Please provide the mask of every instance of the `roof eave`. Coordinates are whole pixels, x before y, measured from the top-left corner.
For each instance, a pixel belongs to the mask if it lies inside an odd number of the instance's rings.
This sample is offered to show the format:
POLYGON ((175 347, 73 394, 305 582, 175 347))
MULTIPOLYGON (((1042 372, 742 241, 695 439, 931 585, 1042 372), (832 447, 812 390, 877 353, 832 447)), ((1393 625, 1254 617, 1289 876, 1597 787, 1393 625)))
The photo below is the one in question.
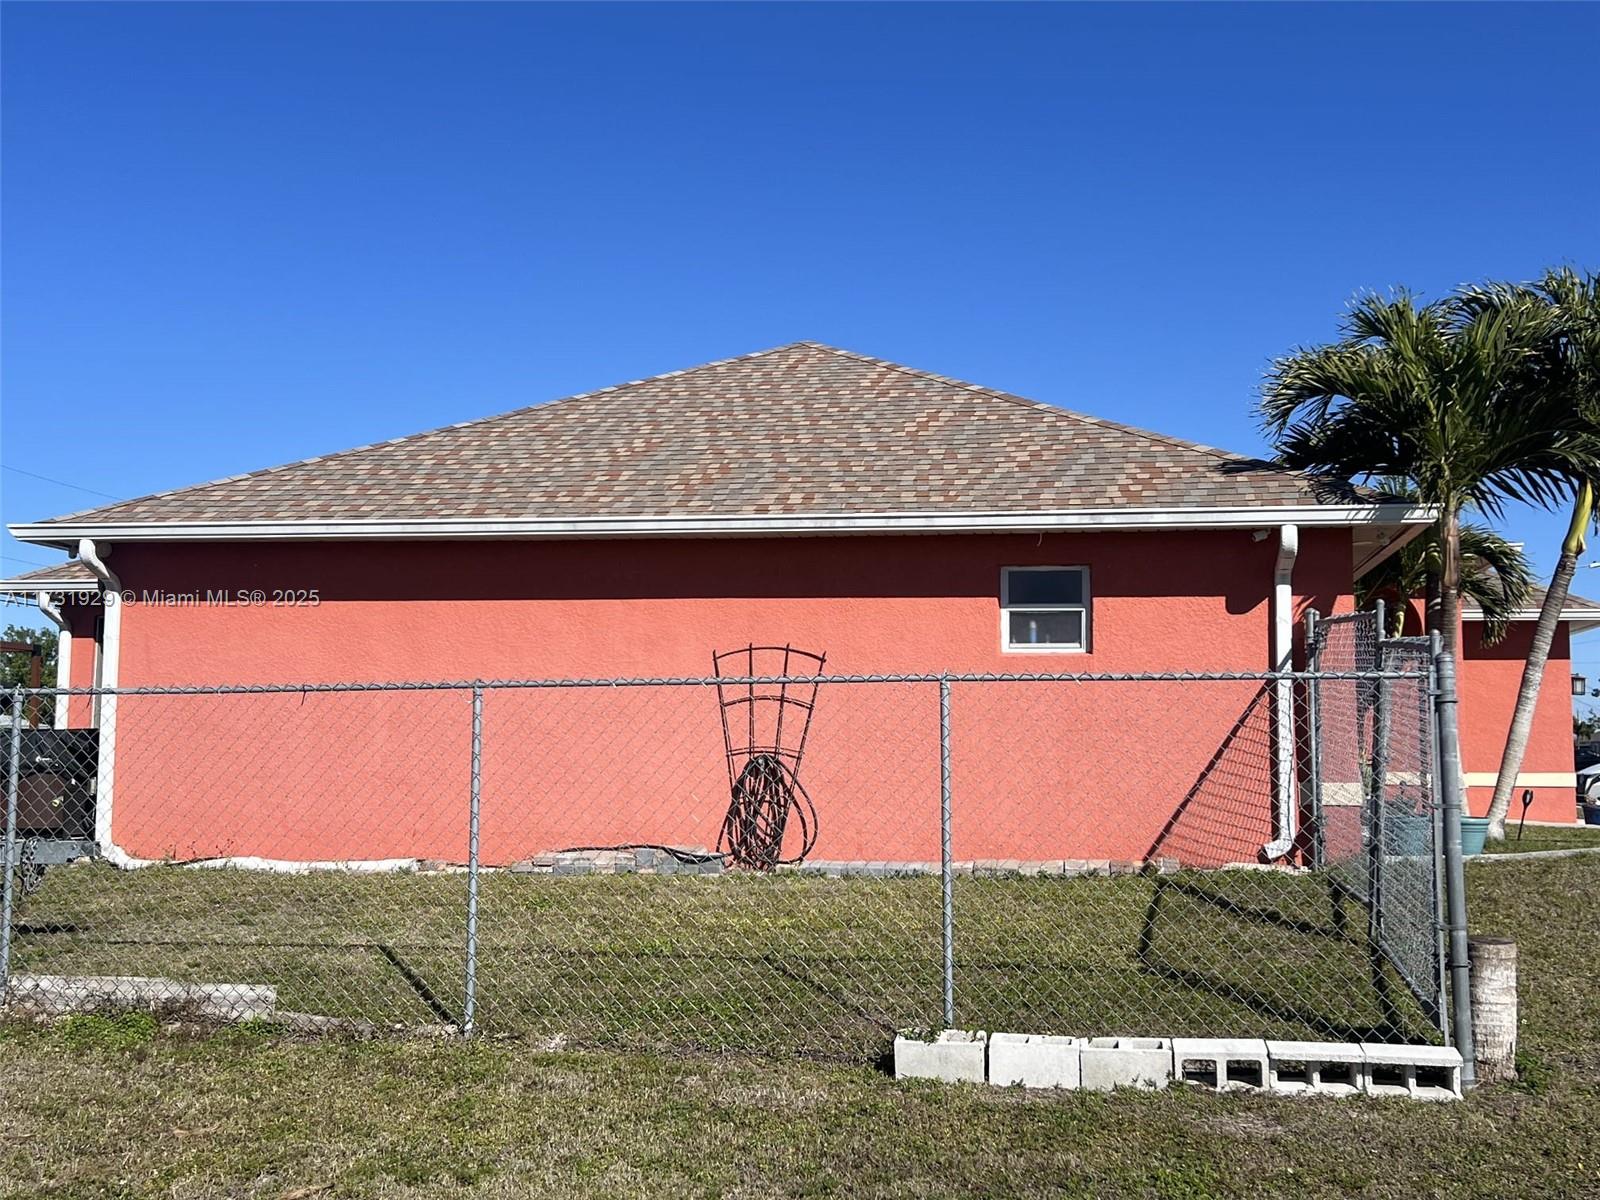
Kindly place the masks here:
MULTIPOLYGON (((1564 608, 1557 615, 1557 621, 1571 624, 1571 632, 1577 633, 1600 627, 1600 611, 1593 608, 1564 608)), ((1512 614, 1507 620, 1516 623, 1537 621, 1542 613, 1537 609, 1522 609, 1512 614)), ((1481 622, 1486 620, 1481 609, 1463 610, 1462 621, 1481 622)))
POLYGON ((45 580, 11 579, 0 581, 0 595, 32 597, 41 592, 53 594, 60 593, 89 593, 99 591, 100 583, 94 580, 45 580))
POLYGON ((801 515, 683 514, 633 517, 493 518, 404 520, 176 521, 59 521, 13 524, 9 530, 19 541, 70 549, 82 538, 110 541, 377 540, 531 539, 690 536, 792 536, 812 534, 986 533, 1114 529, 1163 530, 1237 528, 1281 524, 1316 526, 1417 525, 1433 521, 1432 509, 1401 504, 1337 505, 1084 509, 1004 512, 957 512, 826 513, 801 515))

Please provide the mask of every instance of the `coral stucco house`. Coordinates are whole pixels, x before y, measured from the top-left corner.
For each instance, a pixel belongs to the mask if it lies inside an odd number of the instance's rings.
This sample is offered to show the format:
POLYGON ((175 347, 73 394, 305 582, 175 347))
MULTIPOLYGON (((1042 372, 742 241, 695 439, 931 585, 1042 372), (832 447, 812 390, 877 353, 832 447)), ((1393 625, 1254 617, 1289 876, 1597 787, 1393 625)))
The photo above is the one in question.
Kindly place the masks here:
MULTIPOLYGON (((122 604, 62 603, 73 685, 171 685, 706 675, 715 649, 772 643, 826 650, 828 672, 1259 672, 1292 661, 1303 611, 1349 611, 1355 579, 1427 524, 1427 512, 1337 492, 1261 462, 815 343, 799 343, 366 447, 12 528, 20 539, 73 552, 78 560, 4 585, 65 598, 120 587, 122 604)), ((131 853, 204 852, 204 795, 185 796, 181 768, 140 784, 130 743, 154 704, 121 710, 116 841, 131 853), (138 813, 138 788, 161 793, 162 822, 138 813), (160 844, 181 809, 190 844, 160 844)), ((1193 747, 1172 747, 1170 703, 1107 713, 1105 692, 1077 725, 1121 732, 1120 758, 1160 745, 1164 774, 1194 776, 1245 705, 1188 705, 1193 747)), ((1137 857, 1170 812, 1128 761, 1095 857, 1137 857)), ((261 719, 218 730, 222 704, 186 737, 186 754, 215 756, 246 743, 258 747, 251 775, 270 774, 283 755, 264 745, 261 719)), ((390 850, 369 819, 359 846, 342 833, 279 835, 272 852, 321 858, 382 857, 390 850)), ((833 688, 817 720, 906 730, 833 688)), ((510 858, 566 834, 485 827, 485 853, 510 858)), ((904 734, 905 771, 920 792, 929 763, 924 727, 904 734)), ((539 738, 541 777, 560 776, 560 725, 539 738)), ((819 787, 848 766, 831 762, 822 728, 812 778, 819 787)), ((407 730, 366 727, 369 739, 416 742, 413 710, 407 730)), ((921 830, 905 845, 871 857, 914 858, 926 852, 921 830)), ((624 743, 636 717, 620 706, 605 719, 624 743)), ((94 705, 80 698, 65 717, 76 726, 95 722, 94 705)), ((1264 802, 1251 838, 1271 839, 1271 805, 1264 802)), ((437 749, 459 763, 458 720, 437 749)), ((879 764, 878 795, 897 770, 889 755, 879 764)), ((494 767, 485 762, 485 810, 493 809, 494 767)), ((394 778, 387 795, 410 796, 416 780, 394 778)), ((1468 696, 1469 728, 1491 717, 1468 696)), ((1039 746, 1040 771, 1066 751, 1039 746)), ((1073 712, 1059 711, 1051 728, 1073 730, 1073 712)), ((722 761, 715 743, 707 753, 711 783, 722 761)), ((848 840, 847 818, 832 821, 830 837, 848 840)), ((834 854, 863 853, 865 833, 834 854)), ((521 715, 520 738, 543 718, 521 715)), ((604 757, 595 741, 571 753, 604 757)))
MULTIPOLYGON (((1543 603, 1543 592, 1531 596, 1528 606, 1516 615, 1503 640, 1489 647, 1482 642, 1482 612, 1468 605, 1464 613, 1460 676, 1460 726, 1463 767, 1470 811, 1481 816, 1490 802, 1535 623, 1543 603)), ((1569 594, 1550 651, 1534 715, 1532 731, 1510 810, 1513 820, 1521 813, 1524 790, 1534 793, 1526 814, 1529 820, 1570 822, 1575 819, 1574 733, 1571 689, 1573 635, 1600 628, 1600 604, 1569 594)))

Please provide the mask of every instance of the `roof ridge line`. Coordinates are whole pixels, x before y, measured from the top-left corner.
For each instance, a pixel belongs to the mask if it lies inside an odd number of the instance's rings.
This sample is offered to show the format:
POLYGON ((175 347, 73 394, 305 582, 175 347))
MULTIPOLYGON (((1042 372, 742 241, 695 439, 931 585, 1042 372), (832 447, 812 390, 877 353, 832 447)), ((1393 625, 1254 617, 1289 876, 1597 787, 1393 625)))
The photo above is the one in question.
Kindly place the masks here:
POLYGON ((422 430, 417 432, 198 483, 133 496, 108 504, 99 505, 49 518, 51 522, 76 519, 113 507, 197 492, 248 479, 258 479, 275 473, 330 460, 345 458, 428 436, 495 422, 540 409, 547 409, 573 401, 597 397, 625 389, 672 378, 707 368, 722 367, 803 346, 827 350, 834 349, 820 343, 797 341, 760 350, 653 375, 589 391, 549 399, 497 413, 422 430))
POLYGON ((794 344, 812 346, 846 358, 890 369, 1052 415, 1145 437, 1180 449, 1208 454, 1235 462, 1250 462, 1261 461, 1250 456, 1099 417, 1073 409, 1003 391, 967 381, 822 343, 800 342, 794 344))

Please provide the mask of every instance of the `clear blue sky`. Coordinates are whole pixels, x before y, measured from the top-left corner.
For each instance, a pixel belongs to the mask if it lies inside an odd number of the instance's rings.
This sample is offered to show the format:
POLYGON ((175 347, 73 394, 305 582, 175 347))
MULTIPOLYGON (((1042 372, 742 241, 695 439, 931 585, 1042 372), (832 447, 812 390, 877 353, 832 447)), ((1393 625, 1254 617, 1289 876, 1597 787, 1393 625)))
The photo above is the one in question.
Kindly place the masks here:
MULTIPOLYGON (((915 6, 111 5, 4 6, 3 462, 119 497, 219 477, 798 339, 817 339, 1233 449, 1261 449, 1250 406, 1266 359, 1297 343, 1325 339, 1353 292, 1402 284, 1434 296, 1467 279, 1531 276, 1550 263, 1600 267, 1599 6, 915 6)), ((96 503, 98 496, 2 471, 4 520, 37 519, 96 503)), ((1560 522, 1519 512, 1509 525, 1547 568, 1560 522)), ((0 550, 10 572, 56 556, 6 539, 0 550)))

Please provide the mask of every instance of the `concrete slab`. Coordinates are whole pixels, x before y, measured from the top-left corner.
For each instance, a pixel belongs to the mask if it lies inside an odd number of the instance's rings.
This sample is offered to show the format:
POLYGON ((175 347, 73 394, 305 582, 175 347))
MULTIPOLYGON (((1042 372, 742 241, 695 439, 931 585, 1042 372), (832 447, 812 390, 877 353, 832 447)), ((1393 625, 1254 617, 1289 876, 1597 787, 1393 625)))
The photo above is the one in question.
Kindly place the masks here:
POLYGON ((66 976, 14 974, 9 983, 8 1007, 53 1013, 71 1013, 140 1010, 162 1012, 231 1021, 270 1018, 277 1003, 277 988, 261 984, 217 983, 187 983, 159 977, 94 976, 66 976))

